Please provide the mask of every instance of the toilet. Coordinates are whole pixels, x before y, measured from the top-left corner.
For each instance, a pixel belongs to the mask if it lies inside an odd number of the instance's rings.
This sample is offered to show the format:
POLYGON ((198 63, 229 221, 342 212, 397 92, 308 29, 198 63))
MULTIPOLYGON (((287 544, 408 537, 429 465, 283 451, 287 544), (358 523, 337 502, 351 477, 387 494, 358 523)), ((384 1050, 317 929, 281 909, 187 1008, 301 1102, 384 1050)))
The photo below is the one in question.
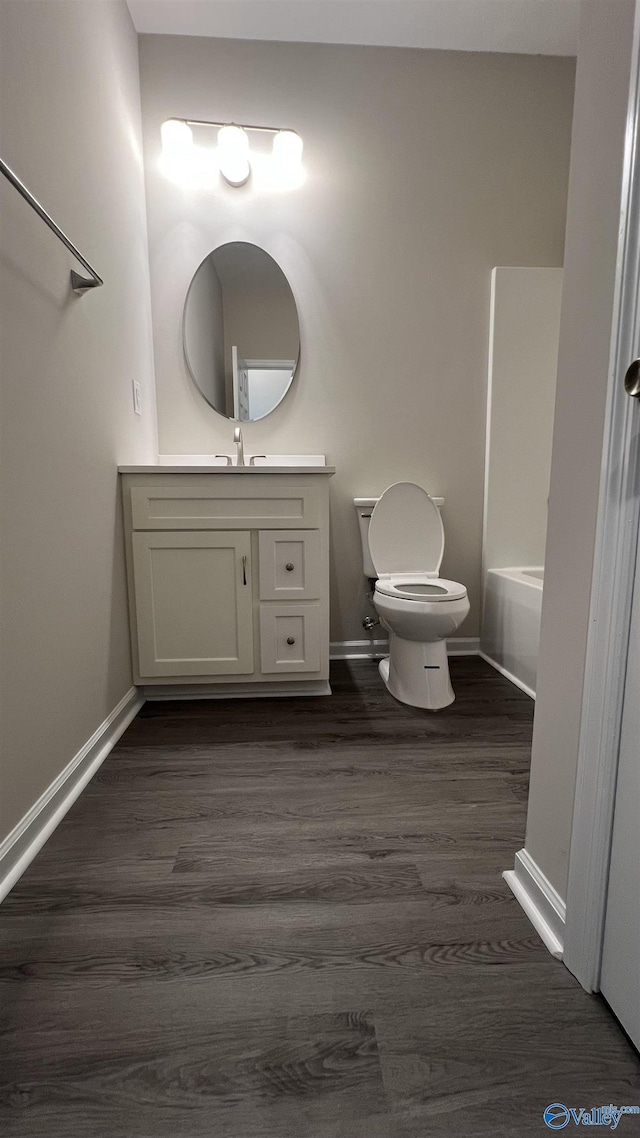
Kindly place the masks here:
POLYGON ((360 525, 364 575, 376 579, 373 601, 382 625, 388 630, 390 655, 379 664, 380 675, 391 694, 402 703, 431 710, 443 709, 454 701, 447 656, 446 639, 454 633, 468 614, 470 606, 465 585, 438 577, 444 550, 444 532, 439 507, 423 488, 411 482, 399 482, 389 487, 379 499, 354 499, 360 525))

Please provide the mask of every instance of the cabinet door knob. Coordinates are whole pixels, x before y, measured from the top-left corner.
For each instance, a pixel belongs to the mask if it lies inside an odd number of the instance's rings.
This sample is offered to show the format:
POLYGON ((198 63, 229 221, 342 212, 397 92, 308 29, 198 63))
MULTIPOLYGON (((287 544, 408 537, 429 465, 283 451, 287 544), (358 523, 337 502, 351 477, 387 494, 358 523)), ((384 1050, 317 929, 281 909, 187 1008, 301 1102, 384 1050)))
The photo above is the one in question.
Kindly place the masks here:
POLYGON ((287 638, 287 645, 291 645, 295 644, 295 638, 290 636, 288 637, 287 638))
POLYGON ((290 572, 294 570, 294 565, 292 562, 288 562, 285 567, 288 572, 290 572))

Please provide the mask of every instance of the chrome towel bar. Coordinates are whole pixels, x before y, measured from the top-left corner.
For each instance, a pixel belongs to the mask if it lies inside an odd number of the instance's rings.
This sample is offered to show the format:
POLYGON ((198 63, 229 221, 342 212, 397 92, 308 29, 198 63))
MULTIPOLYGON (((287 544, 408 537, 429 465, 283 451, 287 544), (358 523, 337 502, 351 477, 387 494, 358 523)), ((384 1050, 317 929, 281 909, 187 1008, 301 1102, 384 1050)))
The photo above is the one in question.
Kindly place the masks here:
POLYGON ((102 286, 104 282, 86 259, 82 256, 78 250, 9 166, 0 158, 0 171, 42 219, 52 231, 62 242, 82 266, 91 274, 90 278, 82 276, 75 271, 71 270, 71 284, 74 291, 80 295, 93 288, 102 286))

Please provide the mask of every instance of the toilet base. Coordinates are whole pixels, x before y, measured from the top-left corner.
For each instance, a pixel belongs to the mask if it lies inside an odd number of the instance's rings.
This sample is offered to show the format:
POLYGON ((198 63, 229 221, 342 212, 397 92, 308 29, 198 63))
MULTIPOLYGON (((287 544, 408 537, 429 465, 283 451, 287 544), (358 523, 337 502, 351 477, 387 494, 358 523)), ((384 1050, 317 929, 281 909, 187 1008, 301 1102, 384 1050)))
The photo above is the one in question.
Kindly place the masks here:
POLYGON ((451 684, 446 646, 446 641, 420 642, 403 639, 390 632, 390 656, 380 661, 379 672, 389 692, 398 700, 409 705, 430 710, 438 710, 451 704, 455 698, 451 684))

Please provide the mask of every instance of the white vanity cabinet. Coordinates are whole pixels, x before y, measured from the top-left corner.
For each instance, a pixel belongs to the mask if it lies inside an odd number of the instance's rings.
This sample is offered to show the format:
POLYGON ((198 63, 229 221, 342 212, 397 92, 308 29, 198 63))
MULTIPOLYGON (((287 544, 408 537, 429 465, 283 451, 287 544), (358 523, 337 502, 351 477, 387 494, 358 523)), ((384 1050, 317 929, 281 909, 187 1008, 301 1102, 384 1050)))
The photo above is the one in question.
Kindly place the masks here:
POLYGON ((121 467, 133 658, 135 681, 146 688, 149 697, 174 694, 247 695, 273 691, 315 694, 328 693, 329 643, 329 529, 328 484, 332 468, 259 472, 252 468, 216 468, 215 473, 162 467, 145 468, 121 467))

